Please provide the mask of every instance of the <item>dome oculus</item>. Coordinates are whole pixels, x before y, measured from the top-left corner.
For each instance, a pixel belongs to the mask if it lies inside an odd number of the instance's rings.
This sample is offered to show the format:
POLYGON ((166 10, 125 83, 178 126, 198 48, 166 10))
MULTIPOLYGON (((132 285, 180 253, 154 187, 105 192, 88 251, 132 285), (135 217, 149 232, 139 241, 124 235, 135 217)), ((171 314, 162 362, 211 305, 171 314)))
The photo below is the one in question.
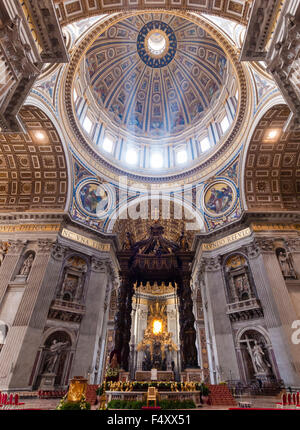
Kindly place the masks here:
POLYGON ((149 51, 150 54, 154 57, 159 57, 164 56, 167 50, 169 45, 167 36, 165 33, 158 30, 152 30, 145 39, 145 49, 149 51))
POLYGON ((147 66, 154 68, 160 68, 169 64, 173 59, 176 53, 177 45, 177 40, 174 32, 170 26, 164 22, 160 21, 150 21, 142 27, 138 35, 137 42, 137 50, 140 57, 147 66))

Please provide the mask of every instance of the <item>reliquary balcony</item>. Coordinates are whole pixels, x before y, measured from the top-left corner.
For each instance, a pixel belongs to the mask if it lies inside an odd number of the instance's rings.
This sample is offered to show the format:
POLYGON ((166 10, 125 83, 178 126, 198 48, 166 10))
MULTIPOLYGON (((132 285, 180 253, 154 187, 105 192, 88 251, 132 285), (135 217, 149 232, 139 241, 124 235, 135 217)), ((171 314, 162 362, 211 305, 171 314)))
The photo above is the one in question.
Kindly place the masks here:
POLYGON ((263 317, 263 311, 259 299, 254 297, 249 299, 241 301, 237 301, 229 304, 227 304, 227 315, 229 315, 230 320, 233 321, 246 320, 254 318, 258 318, 263 317))
POLYGON ((67 301, 68 300, 55 299, 52 303, 49 311, 48 318, 53 319, 58 319, 63 321, 80 322, 82 318, 85 313, 85 306, 79 303, 75 302, 67 301))

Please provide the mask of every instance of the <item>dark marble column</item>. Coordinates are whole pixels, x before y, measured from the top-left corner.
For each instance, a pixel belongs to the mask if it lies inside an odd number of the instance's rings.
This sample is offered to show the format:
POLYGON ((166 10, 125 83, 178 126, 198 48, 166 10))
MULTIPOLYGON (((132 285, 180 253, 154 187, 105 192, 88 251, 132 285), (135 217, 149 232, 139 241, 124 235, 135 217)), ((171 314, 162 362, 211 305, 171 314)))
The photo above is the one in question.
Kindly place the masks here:
POLYGON ((193 307, 192 294, 190 286, 190 276, 185 276, 179 284, 178 290, 179 302, 179 310, 180 314, 179 318, 180 326, 180 336, 181 352, 182 370, 189 368, 199 368, 198 364, 196 344, 196 339, 195 320, 193 312, 193 307))
POLYGON ((115 315, 115 346, 114 348, 117 354, 119 364, 122 364, 122 351, 124 343, 124 333, 126 313, 126 303, 127 293, 129 286, 129 281, 125 276, 121 276, 120 282, 120 286, 118 292, 117 307, 117 311, 115 315))
POLYGON ((125 320, 124 333, 123 341, 122 356, 122 368, 126 371, 130 370, 129 369, 129 362, 128 364, 129 359, 130 349, 131 327, 132 319, 131 320, 132 304, 133 288, 132 283, 128 283, 128 287, 126 299, 125 320))

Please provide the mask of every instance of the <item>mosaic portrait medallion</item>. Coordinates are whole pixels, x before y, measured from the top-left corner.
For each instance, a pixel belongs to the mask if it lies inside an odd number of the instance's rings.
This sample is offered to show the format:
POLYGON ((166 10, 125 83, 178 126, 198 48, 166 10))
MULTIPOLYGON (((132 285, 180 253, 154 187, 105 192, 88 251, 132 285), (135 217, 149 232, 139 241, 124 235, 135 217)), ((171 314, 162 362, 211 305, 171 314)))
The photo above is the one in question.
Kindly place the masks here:
POLYGON ((78 188, 76 194, 78 204, 80 208, 85 214, 100 218, 107 216, 108 212, 111 208, 112 204, 112 200, 111 191, 107 185, 104 185, 97 181, 84 181, 78 188))
POLYGON ((236 193, 231 184, 224 181, 219 181, 221 182, 216 182, 208 187, 204 194, 204 204, 205 210, 213 216, 217 216, 222 215, 228 212, 232 207, 235 202, 236 197, 236 193))

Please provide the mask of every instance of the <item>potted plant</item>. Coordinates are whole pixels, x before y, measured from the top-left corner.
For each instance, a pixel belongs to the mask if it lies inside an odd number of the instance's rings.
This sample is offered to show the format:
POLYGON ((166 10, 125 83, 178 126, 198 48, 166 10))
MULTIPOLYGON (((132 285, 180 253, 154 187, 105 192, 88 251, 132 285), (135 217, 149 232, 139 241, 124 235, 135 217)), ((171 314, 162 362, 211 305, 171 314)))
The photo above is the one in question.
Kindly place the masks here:
POLYGON ((201 401, 203 404, 207 404, 208 402, 210 391, 208 387, 208 386, 203 383, 201 385, 200 391, 200 395, 201 401))

